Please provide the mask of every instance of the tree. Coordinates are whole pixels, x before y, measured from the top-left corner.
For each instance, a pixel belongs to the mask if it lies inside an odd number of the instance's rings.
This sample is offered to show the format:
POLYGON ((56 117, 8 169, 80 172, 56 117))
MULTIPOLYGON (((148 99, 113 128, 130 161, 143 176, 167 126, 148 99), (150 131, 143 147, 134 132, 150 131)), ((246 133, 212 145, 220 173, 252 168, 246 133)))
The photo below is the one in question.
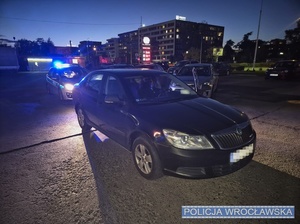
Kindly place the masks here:
POLYGON ((18 40, 15 46, 16 46, 17 51, 19 56, 50 56, 51 54, 52 51, 53 53, 54 46, 53 42, 52 42, 49 37, 46 43, 43 38, 37 38, 37 40, 36 41, 32 41, 24 39, 18 40))
POLYGON ((235 55, 235 51, 233 49, 234 43, 235 42, 231 40, 231 39, 227 41, 224 47, 223 52, 222 60, 225 62, 233 62, 234 60, 235 55))
POLYGON ((252 32, 249 32, 245 34, 242 41, 241 41, 236 45, 235 46, 238 50, 237 57, 237 61, 240 62, 246 62, 250 63, 253 62, 255 47, 255 42, 251 41, 248 37, 252 35, 252 32))
POLYGON ((300 19, 298 19, 297 23, 297 27, 293 29, 285 31, 285 37, 287 45, 288 51, 288 59, 300 59, 300 19))

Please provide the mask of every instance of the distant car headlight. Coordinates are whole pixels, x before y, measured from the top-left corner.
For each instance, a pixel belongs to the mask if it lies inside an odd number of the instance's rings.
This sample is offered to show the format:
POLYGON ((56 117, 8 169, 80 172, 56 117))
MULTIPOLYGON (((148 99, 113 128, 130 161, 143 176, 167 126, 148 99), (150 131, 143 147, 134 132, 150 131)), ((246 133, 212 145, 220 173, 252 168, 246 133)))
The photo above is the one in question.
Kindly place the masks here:
POLYGON ((64 88, 67 90, 72 91, 74 87, 74 86, 75 85, 71 84, 68 83, 64 85, 64 88))
POLYGON ((191 135, 173 130, 167 129, 163 129, 164 136, 165 136, 168 141, 169 142, 174 146, 178 148, 185 149, 212 149, 213 147, 206 137, 205 136, 197 135, 191 135))

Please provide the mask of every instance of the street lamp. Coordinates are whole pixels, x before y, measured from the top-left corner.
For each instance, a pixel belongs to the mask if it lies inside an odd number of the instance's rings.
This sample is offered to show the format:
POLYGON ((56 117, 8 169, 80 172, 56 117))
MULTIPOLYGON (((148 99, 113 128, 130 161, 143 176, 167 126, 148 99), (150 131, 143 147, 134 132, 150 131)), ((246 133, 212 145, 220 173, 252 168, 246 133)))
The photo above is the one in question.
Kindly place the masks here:
POLYGON ((203 38, 201 34, 200 50, 199 55, 200 53, 199 58, 199 62, 202 63, 202 46, 203 38))
POLYGON ((255 49, 254 58, 253 62, 252 71, 254 71, 256 60, 258 46, 259 34, 260 28, 261 18, 262 10, 263 0, 261 0, 261 5, 259 17, 258 29, 257 34, 256 44, 255 49))

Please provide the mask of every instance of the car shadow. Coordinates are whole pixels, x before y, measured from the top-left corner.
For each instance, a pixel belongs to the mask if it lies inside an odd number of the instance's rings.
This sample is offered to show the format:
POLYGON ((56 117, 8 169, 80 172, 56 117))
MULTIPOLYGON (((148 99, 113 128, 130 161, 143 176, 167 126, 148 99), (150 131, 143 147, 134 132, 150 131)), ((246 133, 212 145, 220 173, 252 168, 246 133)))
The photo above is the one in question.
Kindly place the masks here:
MULTIPOLYGON (((233 219, 216 219, 212 220, 206 219, 197 220, 181 218, 181 206, 188 205, 267 205, 290 205, 295 206, 295 213, 298 221, 300 217, 300 194, 299 189, 300 183, 300 179, 274 169, 255 161, 250 162, 246 167, 229 175, 216 178, 204 179, 187 179, 170 176, 166 176, 155 181, 147 180, 140 176, 133 163, 131 153, 96 130, 92 132, 83 134, 83 138, 88 156, 95 180, 98 195, 99 205, 105 223, 200 223, 233 223, 233 219)), ((297 223, 296 219, 289 220, 279 219, 267 219, 263 220, 253 219, 236 220, 235 218, 234 223, 297 223)))

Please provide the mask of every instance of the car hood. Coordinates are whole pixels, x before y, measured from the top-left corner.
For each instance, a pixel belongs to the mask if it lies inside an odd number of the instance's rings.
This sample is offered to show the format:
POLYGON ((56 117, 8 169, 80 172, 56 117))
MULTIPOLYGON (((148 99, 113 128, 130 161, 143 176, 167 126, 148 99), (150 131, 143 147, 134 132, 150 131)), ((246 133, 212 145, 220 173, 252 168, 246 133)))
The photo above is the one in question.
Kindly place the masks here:
POLYGON ((68 84, 66 83, 74 84, 79 83, 81 80, 81 78, 74 78, 72 79, 64 78, 62 79, 61 80, 61 84, 68 84))
POLYGON ((242 123, 249 120, 247 116, 234 108, 211 99, 199 97, 199 98, 171 103, 166 104, 148 105, 139 107, 134 115, 141 125, 145 122, 148 127, 149 125, 154 128, 171 129, 191 134, 209 134, 217 132, 230 127, 236 124, 242 123))

